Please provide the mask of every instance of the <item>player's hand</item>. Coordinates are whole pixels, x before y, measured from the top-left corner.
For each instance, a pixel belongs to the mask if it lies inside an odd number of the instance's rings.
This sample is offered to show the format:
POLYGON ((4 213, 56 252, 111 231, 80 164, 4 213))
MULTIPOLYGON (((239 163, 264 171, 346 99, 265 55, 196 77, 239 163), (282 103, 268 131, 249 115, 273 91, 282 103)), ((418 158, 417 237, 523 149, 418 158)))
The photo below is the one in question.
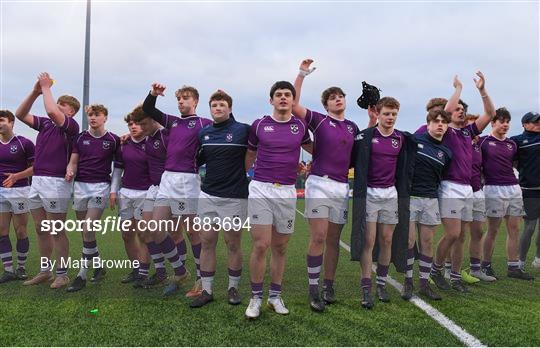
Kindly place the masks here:
POLYGON ((47 72, 43 72, 38 75, 38 82, 41 88, 41 90, 44 88, 50 88, 53 84, 54 83, 47 72))
POLYGON ((117 199, 117 194, 115 192, 111 192, 109 198, 109 202, 110 208, 111 210, 115 210, 116 203, 117 199))
POLYGON ((41 95, 42 93, 42 91, 39 81, 36 81, 36 82, 33 87, 33 91, 32 92, 38 95, 41 95))
POLYGON ((377 106, 372 105, 368 106, 368 114, 370 121, 376 124, 378 120, 378 113, 376 109, 376 107, 377 106))
POLYGON ((121 145, 125 144, 128 140, 130 138, 130 134, 128 133, 129 134, 125 134, 120 137, 120 141, 121 145))
POLYGON ((462 89, 463 86, 461 82, 458 77, 458 75, 455 75, 454 78, 453 83, 453 87, 456 89, 462 89))
POLYGON ((482 72, 481 71, 477 71, 476 74, 478 77, 478 79, 474 78, 473 79, 477 88, 477 89, 482 90, 485 88, 485 78, 482 72))
POLYGON ((313 60, 308 58, 309 59, 304 59, 301 63, 299 69, 299 74, 303 76, 306 76, 312 73, 316 68, 317 67, 314 67, 310 68, 310 66, 313 62, 313 60))
POLYGON ((77 168, 76 166, 68 165, 66 169, 66 172, 65 179, 67 182, 71 182, 73 179, 76 173, 77 168))
POLYGON ((152 89, 151 92, 150 92, 152 96, 164 96, 164 92, 166 88, 166 86, 162 84, 158 83, 154 83, 151 85, 152 89))
POLYGON ((18 175, 15 173, 4 173, 2 174, 8 177, 3 181, 2 185, 6 188, 9 188, 13 186, 19 179, 18 175))
POLYGON ((304 162, 300 162, 299 164, 298 162, 297 172, 298 174, 305 175, 307 171, 307 167, 305 163, 304 162))

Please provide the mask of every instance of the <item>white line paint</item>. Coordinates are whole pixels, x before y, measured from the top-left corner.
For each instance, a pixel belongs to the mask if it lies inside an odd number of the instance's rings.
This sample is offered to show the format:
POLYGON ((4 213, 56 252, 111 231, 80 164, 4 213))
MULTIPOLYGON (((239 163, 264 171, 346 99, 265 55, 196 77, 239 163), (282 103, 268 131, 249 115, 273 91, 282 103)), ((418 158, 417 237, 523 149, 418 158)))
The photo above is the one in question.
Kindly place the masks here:
MULTIPOLYGON (((459 340, 468 347, 487 347, 480 340, 473 336, 442 313, 415 295, 414 294, 410 301, 412 303, 423 311, 434 320, 446 329, 459 340)), ((403 286, 395 280, 389 276, 387 278, 387 283, 394 287, 397 291, 401 292, 403 286)), ((350 253, 350 246, 341 240, 339 242, 341 247, 350 253)), ((299 214, 305 218, 305 215, 297 209, 296 210, 299 214)), ((373 270, 375 273, 376 269, 374 264, 373 270)))

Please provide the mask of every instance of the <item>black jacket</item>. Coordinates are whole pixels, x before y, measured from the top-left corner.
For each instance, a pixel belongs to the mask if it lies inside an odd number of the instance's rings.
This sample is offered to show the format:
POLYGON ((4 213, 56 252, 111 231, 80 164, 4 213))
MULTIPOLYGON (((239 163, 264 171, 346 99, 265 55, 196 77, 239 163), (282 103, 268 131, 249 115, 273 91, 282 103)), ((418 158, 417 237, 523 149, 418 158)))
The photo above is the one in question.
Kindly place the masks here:
MULTIPOLYGON (((414 169, 414 163, 417 146, 414 136, 407 132, 401 132, 405 138, 399 154, 396 172, 396 189, 398 193, 398 206, 399 222, 396 227, 393 236, 391 262, 395 265, 397 272, 405 272, 407 264, 407 257, 409 226, 409 212, 410 192, 414 169)), ((361 131, 355 140, 352 156, 352 160, 355 170, 355 175, 353 189, 353 210, 351 240, 351 260, 360 261, 363 248, 366 225, 366 208, 367 178, 373 133, 375 126, 361 131)), ((377 259, 379 248, 376 240, 373 255, 374 260, 377 259)))

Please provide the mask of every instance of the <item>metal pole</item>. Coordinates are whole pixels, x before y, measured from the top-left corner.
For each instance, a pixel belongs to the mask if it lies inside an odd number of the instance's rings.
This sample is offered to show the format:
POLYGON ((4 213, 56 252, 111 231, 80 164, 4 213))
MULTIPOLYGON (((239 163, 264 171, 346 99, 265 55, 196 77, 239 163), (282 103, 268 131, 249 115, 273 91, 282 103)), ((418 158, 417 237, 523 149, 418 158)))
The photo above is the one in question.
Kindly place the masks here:
POLYGON ((82 126, 82 130, 86 130, 88 127, 86 108, 89 104, 89 81, 90 59, 90 30, 91 8, 91 0, 87 0, 86 23, 85 47, 84 70, 83 95, 83 103, 82 126))

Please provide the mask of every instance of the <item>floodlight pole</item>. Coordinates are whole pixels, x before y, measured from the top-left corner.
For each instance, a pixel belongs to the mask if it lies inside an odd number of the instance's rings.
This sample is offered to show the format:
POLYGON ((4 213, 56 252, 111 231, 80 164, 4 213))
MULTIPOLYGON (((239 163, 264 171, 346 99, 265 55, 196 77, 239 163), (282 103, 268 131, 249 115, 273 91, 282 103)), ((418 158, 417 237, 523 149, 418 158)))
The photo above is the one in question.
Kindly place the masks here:
POLYGON ((89 104, 89 81, 90 59, 90 30, 91 8, 91 0, 87 0, 86 22, 85 45, 84 70, 83 95, 83 102, 82 125, 82 130, 86 130, 88 127, 86 108, 89 104))

